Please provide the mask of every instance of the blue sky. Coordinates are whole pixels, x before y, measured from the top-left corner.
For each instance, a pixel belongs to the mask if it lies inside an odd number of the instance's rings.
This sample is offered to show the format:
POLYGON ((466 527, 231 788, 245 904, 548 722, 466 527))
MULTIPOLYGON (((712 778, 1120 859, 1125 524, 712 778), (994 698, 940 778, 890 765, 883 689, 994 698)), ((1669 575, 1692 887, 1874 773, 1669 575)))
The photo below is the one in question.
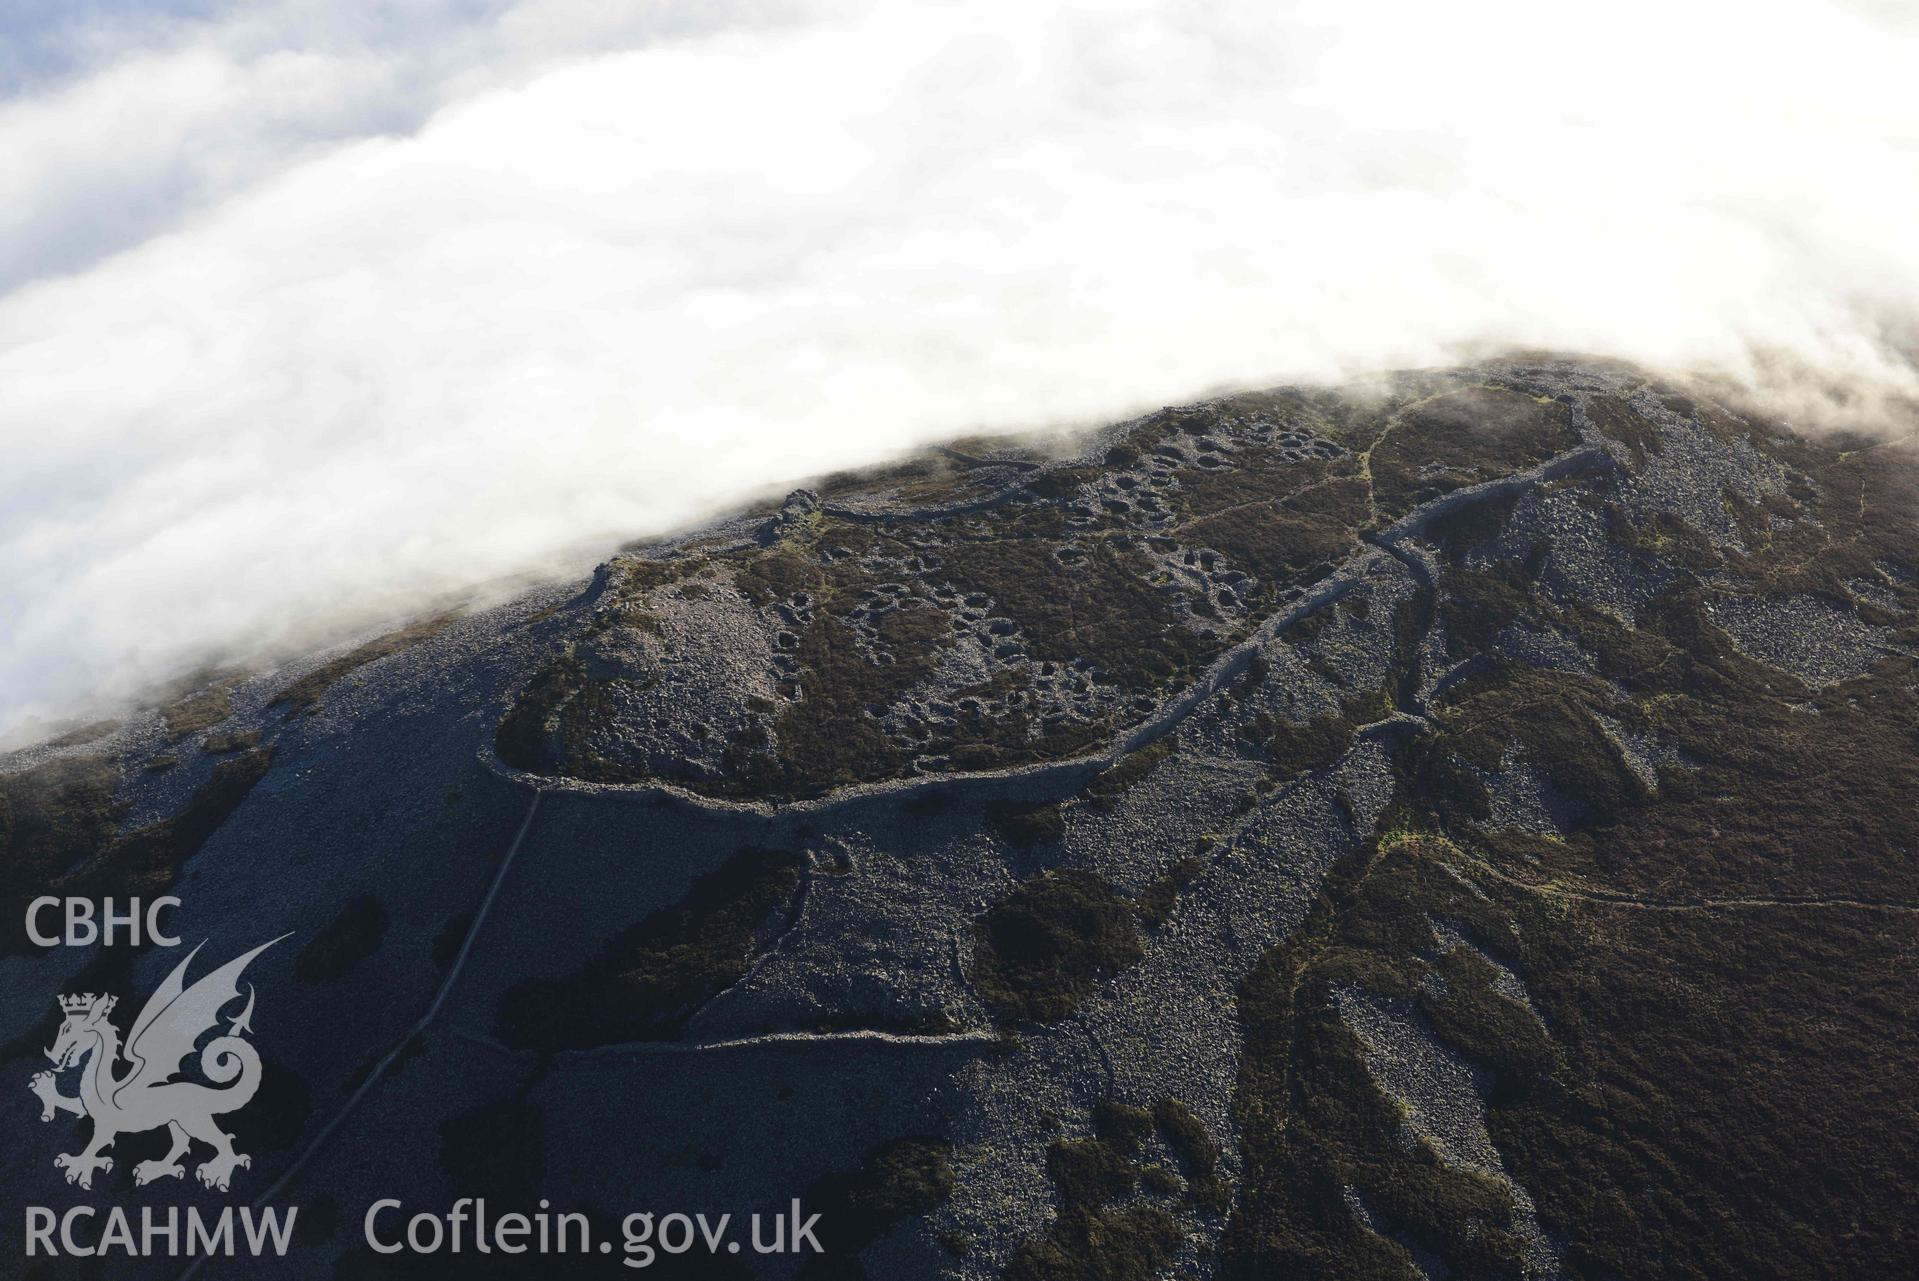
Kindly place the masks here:
POLYGON ((214 14, 222 6, 176 0, 172 3, 143 3, 139 0, 16 0, 0 9, 0 84, 9 95, 52 78, 71 74, 85 65, 84 35, 87 29, 155 15, 179 18, 198 18, 214 14))

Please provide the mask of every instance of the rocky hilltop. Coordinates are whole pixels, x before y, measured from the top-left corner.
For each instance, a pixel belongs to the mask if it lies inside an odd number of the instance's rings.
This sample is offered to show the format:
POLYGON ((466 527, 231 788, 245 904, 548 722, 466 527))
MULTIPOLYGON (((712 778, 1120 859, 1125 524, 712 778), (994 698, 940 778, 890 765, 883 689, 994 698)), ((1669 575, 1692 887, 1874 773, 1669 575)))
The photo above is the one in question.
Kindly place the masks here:
POLYGON ((62 1182, 51 1157, 74 1146, 67 1122, 41 1128, 27 1082, 57 1026, 63 991, 150 992, 179 959, 166 947, 35 948, 19 927, 32 896, 180 896, 175 931, 219 961, 289 930, 253 967, 264 1089, 229 1125, 251 1159, 234 1196, 301 1205, 299 1244, 245 1276, 631 1276, 618 1260, 395 1259, 365 1249, 359 1221, 374 1196, 584 1209, 610 1225, 630 1209, 749 1212, 801 1199, 823 1215, 824 1259, 663 1259, 659 1275, 932 1278, 1887 1277, 1915 1267, 1912 1192, 1919 1161, 1919 463, 1911 440, 1812 436, 1621 365, 1536 356, 1332 387, 1283 388, 1159 411, 1071 443, 968 440, 885 470, 839 477, 492 610, 429 619, 269 674, 211 673, 144 715, 7 757, 0 783, 6 921, 1 1038, 20 1093, 0 1176, 13 1204, 193 1201, 194 1185, 132 1183, 165 1135, 129 1136, 91 1194, 62 1182))

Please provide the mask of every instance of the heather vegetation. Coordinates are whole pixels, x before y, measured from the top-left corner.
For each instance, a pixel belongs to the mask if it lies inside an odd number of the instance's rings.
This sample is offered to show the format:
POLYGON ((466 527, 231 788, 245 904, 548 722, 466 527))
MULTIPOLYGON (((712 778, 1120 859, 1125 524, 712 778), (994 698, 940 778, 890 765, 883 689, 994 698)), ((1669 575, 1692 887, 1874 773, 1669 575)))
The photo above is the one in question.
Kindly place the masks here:
POLYGON ((324 694, 344 677, 373 662, 400 652, 436 635, 452 624, 458 615, 449 613, 417 621, 365 643, 336 658, 327 661, 295 680, 277 694, 270 705, 286 708, 288 717, 313 714, 320 707, 324 694))
POLYGON ((1568 407, 1552 399, 1505 387, 1479 386, 1439 392, 1406 408, 1368 453, 1375 509, 1388 522, 1422 503, 1463 487, 1497 478, 1541 462, 1578 444, 1568 407))
POLYGON ((770 916, 789 900, 799 876, 798 859, 788 851, 751 848, 740 851, 723 866, 695 881, 682 902, 654 913, 624 932, 579 973, 564 979, 529 982, 507 992, 499 1015, 500 1036, 510 1045, 549 1052, 629 1041, 672 1038, 699 1005, 739 978, 752 956, 756 935, 770 916))
POLYGON ((827 1175, 814 1183, 802 1200, 809 1214, 818 1213, 821 1254, 806 1257, 797 1275, 805 1281, 851 1281, 868 1275, 858 1262, 859 1252, 904 1220, 926 1213, 950 1198, 956 1180, 950 1160, 950 1143, 935 1137, 913 1136, 888 1141, 867 1154, 857 1171, 827 1175))
POLYGON ((1217 1174, 1218 1152, 1202 1123, 1177 1098, 1158 1098, 1149 1109, 1107 1098, 1093 1105, 1093 1136, 1057 1140, 1048 1147, 1047 1164, 1060 1209, 1044 1233, 1022 1244, 1004 1274, 1011 1281, 1145 1281, 1163 1275, 1186 1239, 1180 1216, 1195 1211, 1210 1215, 1224 1210, 1228 1190, 1217 1174), (1162 1156, 1185 1169, 1185 1180, 1156 1158, 1162 1156))
MULTIPOLYGON (((1117 1281, 1187 1275, 1258 1279, 1881 1277, 1913 1272, 1911 1189, 1919 1163, 1919 810, 1919 453, 1908 443, 1801 437, 1613 366, 1519 360, 1387 378, 1366 391, 1276 391, 1148 414, 1063 457, 987 440, 826 482, 684 540, 623 551, 569 602, 472 621, 473 680, 446 680, 458 655, 387 652, 396 698, 339 700, 340 716, 268 725, 285 770, 248 803, 249 835, 306 788, 334 788, 281 824, 305 850, 315 809, 368 784, 369 743, 456 744, 478 724, 516 775, 475 784, 472 761, 364 809, 285 957, 306 1005, 354 1050, 317 1070, 311 1111, 298 1074, 271 1064, 249 1143, 290 1152, 329 1091, 381 1079, 364 1116, 396 1117, 425 1177, 510 1200, 548 1177, 755 1209, 803 1192, 830 1252, 787 1269, 818 1279, 939 1270, 963 1281, 1117 1281), (750 808, 612 787, 532 811, 539 832, 493 900, 391 860, 494 794, 509 818, 551 780, 674 785, 750 808), (393 1045, 362 1034, 364 984, 388 961, 444 981, 462 968, 441 1020, 393 1045), (609 910, 568 915, 564 894, 603 895, 609 910), (328 739, 352 715, 351 751, 328 739)), ((0 777, 0 881, 17 922, 25 893, 162 893, 268 769, 256 698, 215 682, 106 740, 53 747, 0 777)), ((301 1174, 337 1192, 366 1158, 340 1140, 301 1174)), ((101 953, 73 983, 134 991, 133 954, 101 953)), ((354 668, 335 662, 288 688, 280 708, 310 708, 354 668)), ((455 1275, 356 1252, 335 1260, 339 1275, 455 1275)), ((5 1047, 24 1059, 48 1044, 45 1018, 5 1047)), ((473 1275, 534 1275, 494 1258, 473 1275)), ((696 1263, 735 1278, 757 1260, 696 1263)))
POLYGON ((334 981, 344 976, 379 951, 388 925, 387 913, 378 898, 370 894, 360 894, 349 900, 336 917, 308 940, 298 953, 295 964, 296 976, 307 982, 321 983, 334 981))
MULTIPOLYGON (((760 537, 692 559, 619 558, 584 625, 520 691, 500 725, 495 745, 509 765, 601 782, 648 782, 676 752, 668 740, 637 753, 622 711, 659 671, 624 658, 661 635, 654 613, 665 599, 685 603, 689 580, 708 609, 729 593, 755 611, 774 640, 760 661, 768 691, 727 740, 723 769, 663 777, 717 795, 791 799, 896 777, 994 769, 1089 754, 1147 716, 1256 625, 1260 612, 1324 576, 1353 551, 1370 509, 1360 447, 1378 427, 1282 398, 1252 396, 1142 418, 1096 462, 1054 466, 953 453, 927 465, 831 480, 823 498, 805 491, 768 518, 760 537), (1280 414, 1305 412, 1307 423, 1282 428, 1280 414)), ((1151 756, 1104 781, 1107 789, 1129 786, 1151 756)), ((698 687, 680 690, 696 703, 707 697, 698 687)))
POLYGON ((1066 1017, 1105 979, 1139 958, 1141 952, 1136 915, 1132 905, 1105 880, 1091 873, 1068 870, 1050 873, 1021 885, 983 916, 978 926, 972 978, 981 995, 1005 1018, 1044 1023, 1066 1017))
POLYGON ((126 805, 115 799, 118 765, 102 758, 60 758, 19 774, 0 775, 0 894, 9 924, 0 953, 29 949, 23 923, 26 903, 39 895, 101 898, 164 894, 177 882, 186 862, 266 774, 272 758, 272 749, 260 748, 221 761, 178 814, 122 833, 119 829, 126 805))
POLYGON ((235 677, 230 675, 216 675, 208 678, 209 683, 166 704, 162 709, 162 718, 169 740, 180 740, 214 727, 226 721, 232 714, 232 695, 235 677))
MULTIPOLYGON (((1797 501, 1726 506, 1744 523, 1741 545, 1715 547, 1684 522, 1610 513, 1607 528, 1668 583, 1631 621, 1545 589, 1551 545, 1487 556, 1511 506, 1434 531, 1448 559, 1436 615, 1451 659, 1468 672, 1435 699, 1429 729, 1401 750, 1399 799, 1375 841, 1328 879, 1309 923, 1265 960, 1239 994, 1247 1044, 1236 1107, 1248 1162, 1224 1250, 1231 1276, 1412 1277, 1415 1252, 1469 1273, 1522 1271, 1533 1248, 1506 1178, 1526 1189, 1575 1277, 1892 1276, 1911 1264, 1905 1192, 1916 1164, 1915 912, 1913 787, 1919 786, 1919 666, 1906 642, 1890 644, 1863 675, 1814 685, 1742 653, 1712 621, 1712 602, 1737 593, 1811 589, 1866 616, 1857 583, 1889 604, 1884 621, 1908 634, 1919 545, 1910 522, 1858 520, 1861 501, 1917 497, 1911 461, 1882 453, 1869 483, 1851 455, 1720 418, 1712 430, 1783 458, 1797 501), (1500 1178, 1449 1165, 1405 1134, 1333 995, 1343 987, 1410 1002, 1427 1034, 1487 1074, 1486 1128, 1506 1167, 1500 1178), (1559 832, 1528 831, 1494 815, 1495 782, 1514 760, 1538 771, 1554 799, 1559 832), (1565 638, 1591 658, 1592 673, 1516 662, 1500 644, 1512 627, 1565 638)), ((1642 463, 1660 450, 1635 413, 1615 404, 1596 417, 1642 463)))

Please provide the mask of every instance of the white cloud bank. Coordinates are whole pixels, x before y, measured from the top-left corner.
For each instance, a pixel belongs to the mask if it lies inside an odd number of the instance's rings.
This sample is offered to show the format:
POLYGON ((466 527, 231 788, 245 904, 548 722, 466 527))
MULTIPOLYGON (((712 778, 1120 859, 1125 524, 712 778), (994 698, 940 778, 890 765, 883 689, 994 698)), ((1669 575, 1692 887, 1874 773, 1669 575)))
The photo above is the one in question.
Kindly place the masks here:
POLYGON ((318 620, 365 623, 433 593, 683 523, 767 485, 879 457, 955 431, 1101 419, 1219 388, 1436 359, 1475 341, 1561 346, 1763 379, 1755 353, 1871 394, 1910 394, 1919 270, 1918 30, 1896 7, 1811 0, 1562 7, 1484 0, 1442 6, 1372 1, 656 5, 617 23, 586 2, 400 6, 381 27, 340 20, 338 4, 292 3, 173 23, 102 18, 70 37, 71 73, 21 78, 0 117, 0 726, 102 706, 198 662, 278 642, 318 620))

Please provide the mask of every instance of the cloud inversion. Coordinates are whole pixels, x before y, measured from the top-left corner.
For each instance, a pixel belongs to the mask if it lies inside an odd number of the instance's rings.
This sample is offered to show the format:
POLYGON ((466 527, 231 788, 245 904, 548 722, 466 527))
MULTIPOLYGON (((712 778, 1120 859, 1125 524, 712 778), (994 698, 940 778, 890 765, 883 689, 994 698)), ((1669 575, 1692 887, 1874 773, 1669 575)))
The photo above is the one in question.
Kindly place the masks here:
POLYGON ((1603 352, 1674 369, 1711 368, 1755 384, 1808 374, 1867 398, 1910 394, 1919 274, 1919 118, 1905 86, 1919 60, 1919 29, 1893 5, 1789 0, 1766 6, 1634 1, 1571 12, 1501 0, 1434 6, 1375 1, 864 4, 849 0, 657 5, 615 20, 584 0, 422 4, 356 19, 315 0, 266 6, 64 10, 19 37, 0 74, 0 518, 0 727, 121 699, 192 664, 402 612, 429 592, 562 563, 594 547, 671 528, 765 488, 961 431, 1093 421, 1219 389, 1446 359, 1463 345, 1508 342, 1603 352))

